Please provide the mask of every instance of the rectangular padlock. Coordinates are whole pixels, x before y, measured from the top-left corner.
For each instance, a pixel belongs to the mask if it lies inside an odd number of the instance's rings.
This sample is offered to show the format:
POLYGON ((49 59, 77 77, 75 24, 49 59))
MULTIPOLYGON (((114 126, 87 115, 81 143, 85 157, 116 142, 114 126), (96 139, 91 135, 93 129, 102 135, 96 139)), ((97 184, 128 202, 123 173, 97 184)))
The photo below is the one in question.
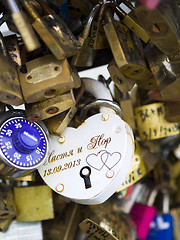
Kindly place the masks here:
POLYGON ((115 63, 114 58, 110 63, 107 68, 112 80, 117 87, 121 92, 126 92, 130 91, 133 87, 135 83, 135 81, 134 80, 124 76, 118 68, 115 63))
POLYGON ((29 121, 37 121, 46 119, 56 115, 70 108, 75 105, 75 101, 73 91, 71 90, 68 92, 63 94, 46 100, 33 103, 25 105, 26 111, 26 115, 29 121))
POLYGON ((51 54, 49 54, 42 57, 34 59, 35 60, 30 61, 25 64, 27 72, 24 72, 24 67, 19 69, 19 75, 21 87, 24 99, 26 103, 31 103, 40 101, 48 99, 64 93, 68 91, 74 87, 74 82, 71 76, 71 72, 69 64, 67 60, 68 59, 58 60, 51 54))
POLYGON ((52 10, 48 8, 44 1, 40 1, 42 9, 48 9, 48 15, 45 15, 41 17, 39 15, 29 0, 24 0, 26 1, 23 1, 25 7, 27 11, 34 21, 32 24, 33 27, 47 46, 57 59, 61 59, 70 57, 77 53, 81 46, 78 42, 75 37, 64 22, 58 15, 54 14, 52 10))
POLYGON ((137 235, 140 239, 145 240, 149 232, 150 224, 154 218, 156 213, 156 208, 152 206, 154 202, 157 195, 157 189, 154 189, 151 193, 149 198, 148 201, 147 205, 138 203, 135 203, 130 212, 130 214, 136 226, 137 231, 137 235))
POLYGON ((24 102, 21 91, 19 81, 16 64, 12 61, 7 52, 7 50, 4 41, 2 33, 0 36, 0 50, 2 58, 1 56, 0 60, 0 101, 4 103, 18 106, 19 105, 23 104, 24 102))
POLYGON ((113 13, 108 8, 105 13, 106 14, 106 18, 108 23, 104 25, 104 29, 110 46, 112 52, 117 66, 120 70, 123 75, 130 78, 138 80, 144 80, 152 78, 152 74, 150 70, 148 69, 143 55, 142 54, 142 46, 140 42, 138 40, 138 48, 137 45, 137 38, 136 36, 136 41, 134 41, 133 36, 129 29, 123 24, 115 20, 114 19, 113 13))
POLYGON ((29 21, 29 20, 24 12, 20 10, 16 2, 17 1, 12 1, 8 0, 7 2, 8 6, 12 13, 11 17, 12 15, 13 22, 18 30, 18 31, 22 37, 26 47, 28 51, 33 51, 39 48, 40 48, 40 43, 29 21))
POLYGON ((14 62, 15 62, 17 66, 21 66, 22 65, 20 53, 20 47, 19 49, 18 39, 16 34, 12 34, 12 35, 5 36, 4 39, 4 40, 6 47, 7 50, 9 55, 14 62))
POLYGON ((152 10, 148 9, 143 5, 136 7, 135 12, 140 24, 146 31, 153 42, 160 50, 168 55, 172 55, 175 54, 180 51, 180 41, 179 20, 179 15, 178 8, 176 4, 176 1, 168 0, 163 0, 165 1, 161 1, 157 8, 152 10))
POLYGON ((16 208, 13 193, 11 187, 1 183, 0 186, 0 219, 9 218, 11 219, 16 216, 16 208))
POLYGON ((46 220, 49 219, 53 219, 54 217, 53 201, 52 196, 52 190, 46 185, 43 185, 39 186, 18 187, 14 187, 14 194, 15 202, 17 209, 17 218, 16 216, 17 221, 22 222, 46 220))
POLYGON ((139 23, 134 11, 134 6, 128 1, 123 1, 123 5, 124 3, 126 8, 127 6, 130 10, 130 12, 128 14, 119 6, 116 7, 116 11, 118 15, 121 19, 122 23, 124 24, 132 31, 142 40, 146 43, 149 41, 149 37, 147 33, 142 27, 139 23))
POLYGON ((43 227, 43 234, 44 238, 42 239, 51 239, 56 240, 60 239, 65 240, 65 239, 70 240, 74 240, 78 226, 81 216, 81 207, 79 204, 71 203, 73 202, 67 203, 67 201, 65 207, 61 213, 57 212, 56 218, 50 221, 43 221, 42 225, 43 227))

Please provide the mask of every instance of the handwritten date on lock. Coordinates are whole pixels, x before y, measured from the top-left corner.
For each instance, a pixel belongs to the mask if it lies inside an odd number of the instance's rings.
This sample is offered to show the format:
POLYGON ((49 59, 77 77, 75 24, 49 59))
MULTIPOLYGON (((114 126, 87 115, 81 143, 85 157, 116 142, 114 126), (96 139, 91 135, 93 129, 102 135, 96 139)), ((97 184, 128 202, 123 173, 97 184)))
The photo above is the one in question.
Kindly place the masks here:
POLYGON ((55 166, 54 168, 50 168, 44 171, 44 173, 43 177, 49 176, 49 175, 57 173, 61 171, 63 171, 67 170, 71 168, 73 168, 80 165, 81 159, 77 159, 77 160, 72 161, 68 163, 64 163, 63 165, 55 166))

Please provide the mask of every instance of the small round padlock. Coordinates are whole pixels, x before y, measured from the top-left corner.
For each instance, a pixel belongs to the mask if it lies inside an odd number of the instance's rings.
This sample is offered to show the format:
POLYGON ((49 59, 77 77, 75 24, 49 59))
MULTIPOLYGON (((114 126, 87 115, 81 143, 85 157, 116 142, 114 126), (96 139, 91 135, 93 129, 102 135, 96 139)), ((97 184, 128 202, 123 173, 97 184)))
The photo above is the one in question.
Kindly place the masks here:
POLYGON ((42 164, 45 160, 47 156, 48 152, 48 131, 44 124, 40 122, 32 123, 27 120, 25 116, 25 112, 22 110, 11 110, 2 114, 0 120, 0 171, 0 175, 13 177, 15 178, 21 176, 27 175, 30 171, 34 170, 42 164))

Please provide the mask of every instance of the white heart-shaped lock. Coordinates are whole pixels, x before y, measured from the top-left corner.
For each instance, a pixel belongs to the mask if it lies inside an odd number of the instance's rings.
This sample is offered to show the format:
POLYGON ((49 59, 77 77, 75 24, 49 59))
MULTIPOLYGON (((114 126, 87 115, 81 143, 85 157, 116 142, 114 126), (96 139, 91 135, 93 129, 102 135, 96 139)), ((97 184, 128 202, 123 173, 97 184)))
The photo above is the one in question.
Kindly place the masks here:
POLYGON ((76 129, 67 127, 61 138, 51 135, 51 152, 46 162, 38 169, 41 176, 47 184, 56 192, 74 201, 85 204, 98 204, 108 199, 118 188, 123 182, 130 169, 133 153, 134 140, 132 132, 127 124, 116 114, 110 113, 104 118, 104 113, 99 113, 88 118, 81 126, 76 129))

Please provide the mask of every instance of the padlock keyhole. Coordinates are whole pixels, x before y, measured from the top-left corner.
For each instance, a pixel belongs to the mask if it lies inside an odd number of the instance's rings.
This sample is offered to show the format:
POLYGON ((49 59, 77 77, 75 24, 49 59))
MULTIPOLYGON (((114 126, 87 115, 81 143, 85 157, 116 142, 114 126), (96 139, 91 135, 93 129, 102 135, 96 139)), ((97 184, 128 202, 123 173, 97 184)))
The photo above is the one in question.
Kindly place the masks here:
POLYGON ((87 166, 83 167, 80 171, 80 175, 84 180, 86 190, 87 188, 91 188, 91 183, 90 179, 91 169, 89 166, 87 166))

